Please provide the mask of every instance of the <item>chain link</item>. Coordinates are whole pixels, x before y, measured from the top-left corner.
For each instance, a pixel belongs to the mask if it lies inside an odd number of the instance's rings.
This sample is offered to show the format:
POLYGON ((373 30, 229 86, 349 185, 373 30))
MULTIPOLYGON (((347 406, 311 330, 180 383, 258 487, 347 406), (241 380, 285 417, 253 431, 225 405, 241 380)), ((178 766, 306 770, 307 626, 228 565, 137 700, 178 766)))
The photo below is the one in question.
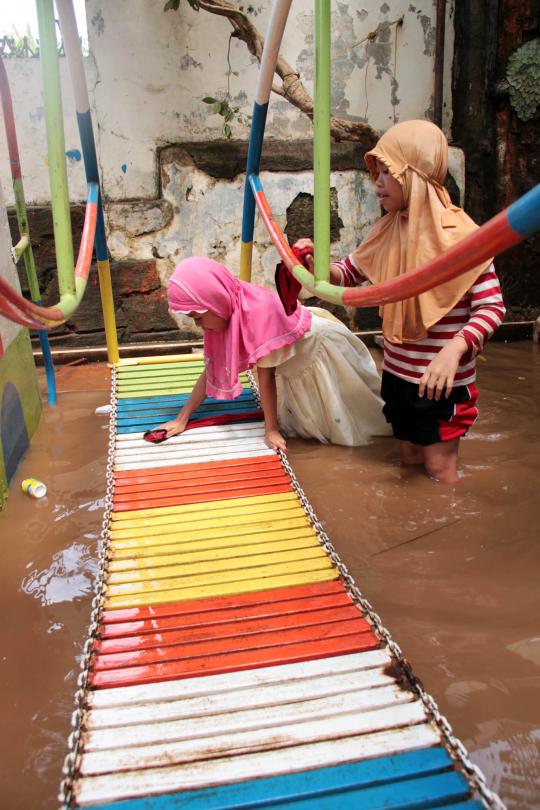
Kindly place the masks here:
MULTIPOLYGON (((480 769, 471 761, 469 753, 461 741, 455 737, 451 725, 440 711, 433 697, 426 692, 420 679, 416 676, 398 644, 392 639, 391 635, 369 601, 361 592, 352 576, 339 556, 294 473, 285 453, 277 450, 283 466, 290 478, 293 488, 323 547, 339 572, 343 583, 353 600, 362 610, 377 635, 385 644, 388 651, 401 670, 412 690, 419 697, 432 720, 436 724, 453 759, 461 766, 470 785, 479 795, 485 806, 493 810, 506 810, 506 806, 497 794, 490 790, 480 769)), ((248 371, 247 374, 260 408, 261 402, 256 382, 252 372, 248 371)))
POLYGON ((98 570, 95 595, 92 602, 88 637, 84 645, 74 702, 75 706, 71 719, 71 732, 68 739, 68 751, 63 764, 59 796, 63 810, 68 810, 75 805, 73 791, 75 778, 79 770, 82 756, 81 743, 86 711, 86 699, 95 643, 99 635, 101 613, 105 600, 106 580, 109 558, 110 521, 112 510, 114 487, 114 477, 113 473, 116 438, 117 406, 117 370, 113 365, 111 377, 111 408, 109 424, 108 453, 106 471, 106 487, 105 506, 100 537, 98 543, 98 570))

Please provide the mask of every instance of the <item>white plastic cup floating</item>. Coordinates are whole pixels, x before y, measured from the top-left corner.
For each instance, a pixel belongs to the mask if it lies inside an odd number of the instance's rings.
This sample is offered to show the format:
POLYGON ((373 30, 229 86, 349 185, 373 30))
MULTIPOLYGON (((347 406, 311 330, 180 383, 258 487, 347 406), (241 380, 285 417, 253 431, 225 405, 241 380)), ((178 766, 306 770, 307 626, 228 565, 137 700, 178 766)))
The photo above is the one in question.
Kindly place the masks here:
POLYGON ((37 479, 30 478, 22 481, 22 491, 34 498, 41 498, 45 496, 47 492, 47 488, 45 484, 37 479))

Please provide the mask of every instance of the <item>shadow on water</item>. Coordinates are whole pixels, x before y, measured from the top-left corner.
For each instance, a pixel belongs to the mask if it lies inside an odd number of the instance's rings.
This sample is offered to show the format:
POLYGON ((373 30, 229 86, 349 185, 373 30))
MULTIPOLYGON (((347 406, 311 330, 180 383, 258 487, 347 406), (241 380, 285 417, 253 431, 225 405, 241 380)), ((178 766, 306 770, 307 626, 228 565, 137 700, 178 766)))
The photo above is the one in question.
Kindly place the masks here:
MULTIPOLYGON (((442 486, 425 478, 417 469, 401 469, 393 439, 381 439, 364 448, 339 448, 298 440, 288 441, 288 454, 294 470, 341 557, 453 727, 509 808, 540 808, 540 640, 538 600, 540 509, 538 505, 540 358, 531 343, 491 344, 479 369, 480 419, 461 447, 461 480, 457 486, 442 486)), ((67 740, 82 646, 86 637, 96 565, 96 547, 101 525, 107 444, 106 417, 94 415, 95 407, 106 402, 106 393, 63 393, 58 409, 46 408, 37 436, 16 475, 7 509, 0 517, 3 555, 1 601, 2 610, 1 647, 4 745, 1 792, 10 810, 57 808, 56 794, 67 740), (19 492, 20 479, 31 475, 48 483, 48 497, 40 502, 19 492)))

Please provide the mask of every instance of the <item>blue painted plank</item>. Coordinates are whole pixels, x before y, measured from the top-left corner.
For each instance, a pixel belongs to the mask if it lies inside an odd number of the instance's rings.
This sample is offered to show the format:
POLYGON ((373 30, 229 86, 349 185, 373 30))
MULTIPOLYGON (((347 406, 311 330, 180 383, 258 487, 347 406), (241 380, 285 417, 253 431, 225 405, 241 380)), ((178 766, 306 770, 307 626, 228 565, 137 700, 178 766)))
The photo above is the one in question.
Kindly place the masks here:
MULTIPOLYGON (((233 408, 217 408, 210 405, 203 409, 199 409, 192 415, 191 419, 200 419, 215 415, 221 415, 241 413, 245 413, 257 409, 254 402, 246 401, 233 408)), ((146 420, 149 418, 155 418, 156 415, 176 415, 178 412, 178 408, 153 408, 142 412, 130 411, 118 415, 118 424, 127 420, 146 420)))
POLYGON ((224 786, 111 803, 92 807, 98 810, 231 810, 246 810, 250 808, 282 806, 284 801, 296 809, 298 800, 314 801, 312 810, 316 808, 325 794, 330 794, 332 810, 339 806, 337 796, 342 791, 347 791, 342 797, 352 798, 351 789, 363 792, 383 786, 390 794, 401 794, 402 781, 409 778, 434 774, 457 776, 451 772, 453 762, 444 748, 436 747, 384 757, 380 757, 365 761, 242 782, 224 786))
MULTIPOLYGON (((139 433, 156 426, 162 422, 167 421, 167 417, 159 417, 140 421, 136 420, 132 423, 117 428, 117 434, 139 433)), ((258 422, 263 421, 259 418, 252 418, 229 424, 234 425, 246 425, 253 422, 258 422)), ((190 421, 196 423, 196 419, 190 421)), ((228 425, 221 425, 222 427, 226 427, 228 425)))
MULTIPOLYGON (((138 407, 133 405, 118 408, 118 413, 122 416, 144 415, 153 412, 173 412, 177 413, 184 403, 180 402, 176 403, 146 403, 138 407)), ((234 411, 241 408, 256 409, 256 400, 253 398, 243 398, 235 402, 217 403, 211 402, 202 405, 197 409, 196 413, 204 413, 210 410, 225 412, 234 411)))

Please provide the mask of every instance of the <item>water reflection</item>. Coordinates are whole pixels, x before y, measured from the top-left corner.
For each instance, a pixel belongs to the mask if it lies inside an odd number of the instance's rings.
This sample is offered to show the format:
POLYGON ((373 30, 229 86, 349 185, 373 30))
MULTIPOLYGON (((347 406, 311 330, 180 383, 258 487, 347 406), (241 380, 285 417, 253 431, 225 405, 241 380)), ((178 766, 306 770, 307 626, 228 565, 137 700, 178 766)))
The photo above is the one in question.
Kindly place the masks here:
POLYGON ((54 554, 50 566, 42 570, 35 569, 21 582, 21 590, 25 593, 39 599, 43 605, 50 605, 58 602, 69 601, 93 592, 98 566, 94 551, 87 546, 80 543, 74 543, 70 546, 54 554))

